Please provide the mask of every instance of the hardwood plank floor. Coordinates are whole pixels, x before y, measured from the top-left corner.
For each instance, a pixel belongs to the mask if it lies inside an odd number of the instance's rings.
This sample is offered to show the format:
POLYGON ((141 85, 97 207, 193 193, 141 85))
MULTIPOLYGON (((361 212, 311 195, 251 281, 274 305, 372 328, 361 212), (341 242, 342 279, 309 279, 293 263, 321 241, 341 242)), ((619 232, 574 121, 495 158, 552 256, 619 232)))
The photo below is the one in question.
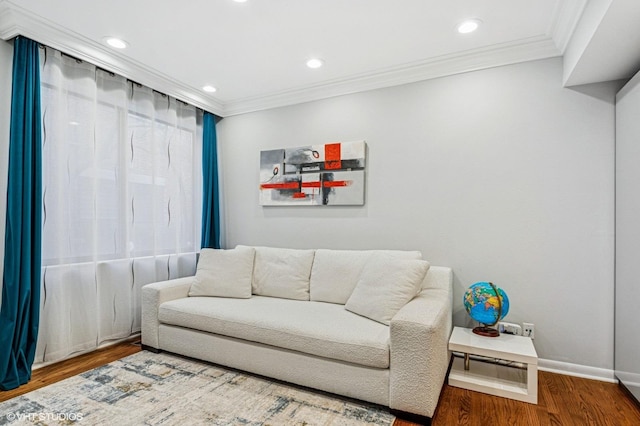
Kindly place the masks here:
MULTIPOLYGON (((540 371, 538 375, 539 383, 538 404, 536 405, 488 395, 445 385, 441 394, 440 401, 432 422, 433 426, 467 425, 478 426, 490 425, 495 426, 545 426, 549 425, 608 426, 640 425, 640 408, 618 384, 609 383, 540 371)), ((397 420, 393 426, 414 426, 413 423, 397 420)))
MULTIPOLYGON (((597 381, 539 371, 539 404, 534 405, 452 387, 445 384, 440 399, 439 405, 432 422, 433 426, 454 426, 463 425, 482 426, 487 425, 496 426, 577 425, 610 426, 640 425, 640 408, 618 385, 597 381)), ((29 383, 15 390, 0 392, 1 402, 135 353, 141 350, 137 338, 35 370, 29 383)), ((414 426, 416 424, 397 419, 394 426, 414 426)))
POLYGON ((16 389, 5 391, 0 391, 0 402, 10 399, 23 394, 68 378, 135 353, 141 351, 141 347, 139 343, 140 338, 137 337, 88 353, 34 370, 30 382, 16 389))

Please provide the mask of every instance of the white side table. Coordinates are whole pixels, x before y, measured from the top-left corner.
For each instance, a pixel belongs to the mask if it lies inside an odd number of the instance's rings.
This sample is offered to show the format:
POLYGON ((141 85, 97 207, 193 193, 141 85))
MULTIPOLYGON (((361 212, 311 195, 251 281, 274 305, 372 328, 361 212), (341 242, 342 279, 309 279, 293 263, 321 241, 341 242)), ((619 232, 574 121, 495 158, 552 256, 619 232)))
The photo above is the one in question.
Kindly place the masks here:
POLYGON ((455 357, 453 362, 448 381, 449 385, 535 404, 537 404, 538 385, 537 378, 537 369, 538 357, 531 338, 504 334, 497 337, 485 337, 474 334, 471 329, 456 327, 455 326, 449 341, 449 350, 464 353, 466 358, 455 357), (474 360, 469 360, 469 354, 510 361, 523 363, 527 366, 526 370, 474 360))

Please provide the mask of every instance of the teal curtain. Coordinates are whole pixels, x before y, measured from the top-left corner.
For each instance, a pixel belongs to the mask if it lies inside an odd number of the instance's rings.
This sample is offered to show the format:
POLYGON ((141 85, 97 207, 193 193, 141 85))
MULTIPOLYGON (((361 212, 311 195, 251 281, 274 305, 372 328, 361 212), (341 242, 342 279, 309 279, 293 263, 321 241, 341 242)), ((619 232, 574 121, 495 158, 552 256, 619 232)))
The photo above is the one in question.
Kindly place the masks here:
POLYGON ((41 267, 42 185, 42 160, 40 98, 39 50, 37 42, 18 36, 14 41, 13 80, 11 108, 9 160, 2 302, 0 314, 0 390, 14 389, 29 381, 36 348, 39 318, 41 267))
POLYGON ((217 147, 217 141, 215 120, 215 116, 207 112, 204 112, 203 121, 203 148, 202 163, 203 179, 203 207, 201 248, 220 248, 220 226, 219 203, 218 174, 217 147))

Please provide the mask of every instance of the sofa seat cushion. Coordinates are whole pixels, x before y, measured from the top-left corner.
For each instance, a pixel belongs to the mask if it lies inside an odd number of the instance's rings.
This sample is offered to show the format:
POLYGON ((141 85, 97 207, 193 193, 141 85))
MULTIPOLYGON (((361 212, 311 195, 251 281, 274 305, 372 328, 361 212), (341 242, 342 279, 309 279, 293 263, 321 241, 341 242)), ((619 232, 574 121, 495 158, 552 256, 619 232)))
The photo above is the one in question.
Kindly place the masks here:
POLYGON ((388 368, 390 356, 389 351, 389 327, 346 311, 342 305, 318 302, 304 301, 257 296, 247 299, 215 298, 184 298, 162 303, 159 309, 159 319, 161 323, 194 329, 269 345, 336 360, 377 368, 388 368))

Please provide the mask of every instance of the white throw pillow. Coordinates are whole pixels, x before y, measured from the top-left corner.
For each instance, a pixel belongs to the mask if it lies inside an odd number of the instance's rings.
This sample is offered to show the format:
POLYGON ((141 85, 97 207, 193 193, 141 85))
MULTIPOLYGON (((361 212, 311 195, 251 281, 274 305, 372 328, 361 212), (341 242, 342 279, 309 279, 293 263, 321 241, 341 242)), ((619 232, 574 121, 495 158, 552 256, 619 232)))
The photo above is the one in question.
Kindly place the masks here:
POLYGON ((371 257, 379 255, 397 258, 412 259, 422 259, 422 254, 418 251, 386 250, 340 250, 318 249, 315 254, 310 281, 310 300, 330 303, 345 304, 351 295, 356 285, 364 267, 371 257))
POLYGON ((392 318, 398 311, 417 295, 421 288, 423 280, 430 266, 426 260, 402 259, 380 255, 374 255, 366 264, 355 288, 345 305, 345 309, 384 324, 389 325, 392 318))
POLYGON ((255 247, 256 251, 252 290, 255 295, 285 298, 297 300, 309 300, 309 282, 315 250, 304 250, 261 247, 255 247))
POLYGON ((189 296, 211 296, 237 298, 250 298, 255 250, 250 247, 240 247, 230 250, 209 249, 205 248, 201 250, 194 279, 189 292, 189 296))

